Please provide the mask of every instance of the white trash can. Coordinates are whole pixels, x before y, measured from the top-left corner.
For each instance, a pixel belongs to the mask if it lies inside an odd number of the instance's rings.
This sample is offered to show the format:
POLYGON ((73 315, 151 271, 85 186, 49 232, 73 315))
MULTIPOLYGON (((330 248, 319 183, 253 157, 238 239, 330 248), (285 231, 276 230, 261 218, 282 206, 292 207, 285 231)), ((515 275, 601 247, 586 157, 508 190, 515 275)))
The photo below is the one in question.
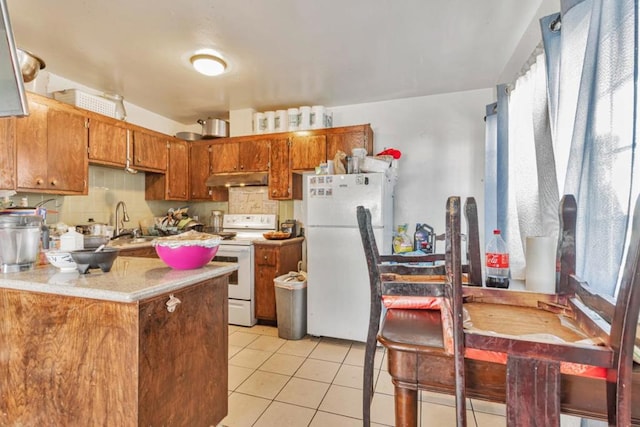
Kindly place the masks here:
POLYGON ((277 319, 278 337, 291 340, 298 340, 304 337, 307 331, 307 284, 306 280, 298 280, 299 274, 295 272, 280 276, 274 279, 277 319))

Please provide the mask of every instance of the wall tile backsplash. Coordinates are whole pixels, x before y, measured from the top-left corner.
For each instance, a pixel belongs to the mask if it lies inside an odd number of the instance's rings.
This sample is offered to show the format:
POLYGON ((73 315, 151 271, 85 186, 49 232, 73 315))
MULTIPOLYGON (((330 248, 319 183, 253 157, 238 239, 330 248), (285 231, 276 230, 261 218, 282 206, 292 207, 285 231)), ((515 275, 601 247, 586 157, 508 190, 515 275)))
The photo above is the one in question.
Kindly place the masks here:
MULTIPOLYGON (((220 210, 226 213, 229 211, 227 202, 191 202, 169 201, 145 201, 145 173, 129 174, 120 169, 115 169, 90 165, 89 170, 89 181, 88 196, 52 196, 47 194, 25 193, 19 193, 12 198, 17 205, 23 197, 27 197, 29 207, 49 199, 55 199, 43 205, 48 209, 46 224, 53 225, 62 222, 68 225, 87 224, 91 218, 96 222, 115 225, 115 207, 119 201, 124 201, 131 221, 125 224, 125 228, 137 228, 141 219, 149 219, 155 216, 164 216, 170 208, 189 207, 189 214, 208 226, 211 210, 220 210)), ((278 207, 277 211, 279 222, 293 217, 293 202, 277 202, 278 207)))

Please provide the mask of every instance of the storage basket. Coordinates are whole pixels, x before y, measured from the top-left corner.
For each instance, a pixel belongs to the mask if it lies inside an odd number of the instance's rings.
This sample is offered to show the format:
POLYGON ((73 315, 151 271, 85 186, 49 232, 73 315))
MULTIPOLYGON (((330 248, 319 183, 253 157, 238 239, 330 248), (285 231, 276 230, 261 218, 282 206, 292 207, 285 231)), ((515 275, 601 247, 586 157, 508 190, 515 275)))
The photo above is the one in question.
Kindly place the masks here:
POLYGON ((99 96, 86 93, 76 89, 65 89, 67 90, 58 91, 53 93, 55 99, 62 102, 73 105, 77 107, 92 111, 106 116, 114 118, 116 110, 116 105, 114 101, 99 96))

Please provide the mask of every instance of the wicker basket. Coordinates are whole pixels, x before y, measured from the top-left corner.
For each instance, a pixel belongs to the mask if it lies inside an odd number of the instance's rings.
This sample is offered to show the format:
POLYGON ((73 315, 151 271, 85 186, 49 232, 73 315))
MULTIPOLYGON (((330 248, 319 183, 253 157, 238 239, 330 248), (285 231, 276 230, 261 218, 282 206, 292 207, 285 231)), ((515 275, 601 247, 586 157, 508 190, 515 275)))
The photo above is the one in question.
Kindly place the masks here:
POLYGON ((58 91, 53 93, 55 99, 62 102, 73 105, 77 107, 92 111, 106 116, 114 118, 116 110, 116 105, 114 101, 99 96, 86 93, 76 89, 65 89, 67 90, 58 91))

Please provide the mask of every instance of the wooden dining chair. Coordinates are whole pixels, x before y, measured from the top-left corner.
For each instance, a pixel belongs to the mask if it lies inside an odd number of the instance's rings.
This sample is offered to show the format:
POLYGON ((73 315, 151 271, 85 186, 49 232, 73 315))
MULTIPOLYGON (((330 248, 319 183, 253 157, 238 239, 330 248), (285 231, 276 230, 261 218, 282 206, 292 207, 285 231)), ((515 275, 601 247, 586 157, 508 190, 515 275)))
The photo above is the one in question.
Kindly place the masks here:
MULTIPOLYGON (((402 317, 401 314, 406 315, 406 323, 411 323, 414 316, 430 318, 440 316, 432 310, 407 311, 403 308, 414 303, 422 304, 424 297, 434 297, 438 300, 442 295, 442 286, 430 286, 410 281, 380 281, 383 274, 391 275, 396 274, 404 276, 418 275, 422 277, 430 275, 433 283, 442 283, 445 279, 445 253, 427 254, 420 256, 380 255, 378 250, 371 223, 371 217, 368 209, 360 206, 357 209, 357 217, 362 241, 369 272, 370 284, 370 317, 365 352, 363 383, 363 421, 365 426, 370 425, 370 409, 373 396, 373 370, 378 335, 380 328, 383 303, 391 309, 385 308, 385 313, 394 318, 402 317)), ((462 266, 470 285, 482 286, 482 277, 476 203, 474 198, 468 198, 466 213, 468 227, 467 250, 468 264, 462 266)))
POLYGON ((506 403, 508 426, 559 426, 561 411, 594 418, 607 419, 610 426, 628 426, 640 422, 630 414, 640 400, 637 393, 632 396, 633 353, 640 300, 640 205, 636 204, 632 236, 617 301, 598 295, 575 275, 575 199, 567 195, 561 204, 562 236, 559 246, 561 272, 558 284, 559 293, 551 294, 463 286, 460 250, 460 200, 455 197, 448 199, 446 216, 447 232, 445 261, 446 279, 434 282, 432 270, 377 275, 380 289, 407 287, 412 290, 419 288, 426 299, 440 299, 439 310, 391 308, 386 311, 377 339, 387 350, 389 371, 395 391, 396 425, 417 426, 417 390, 427 390, 456 395, 457 426, 466 426, 465 397, 506 403), (554 335, 552 341, 539 333, 554 335), (465 325, 461 322, 466 311, 465 325))

